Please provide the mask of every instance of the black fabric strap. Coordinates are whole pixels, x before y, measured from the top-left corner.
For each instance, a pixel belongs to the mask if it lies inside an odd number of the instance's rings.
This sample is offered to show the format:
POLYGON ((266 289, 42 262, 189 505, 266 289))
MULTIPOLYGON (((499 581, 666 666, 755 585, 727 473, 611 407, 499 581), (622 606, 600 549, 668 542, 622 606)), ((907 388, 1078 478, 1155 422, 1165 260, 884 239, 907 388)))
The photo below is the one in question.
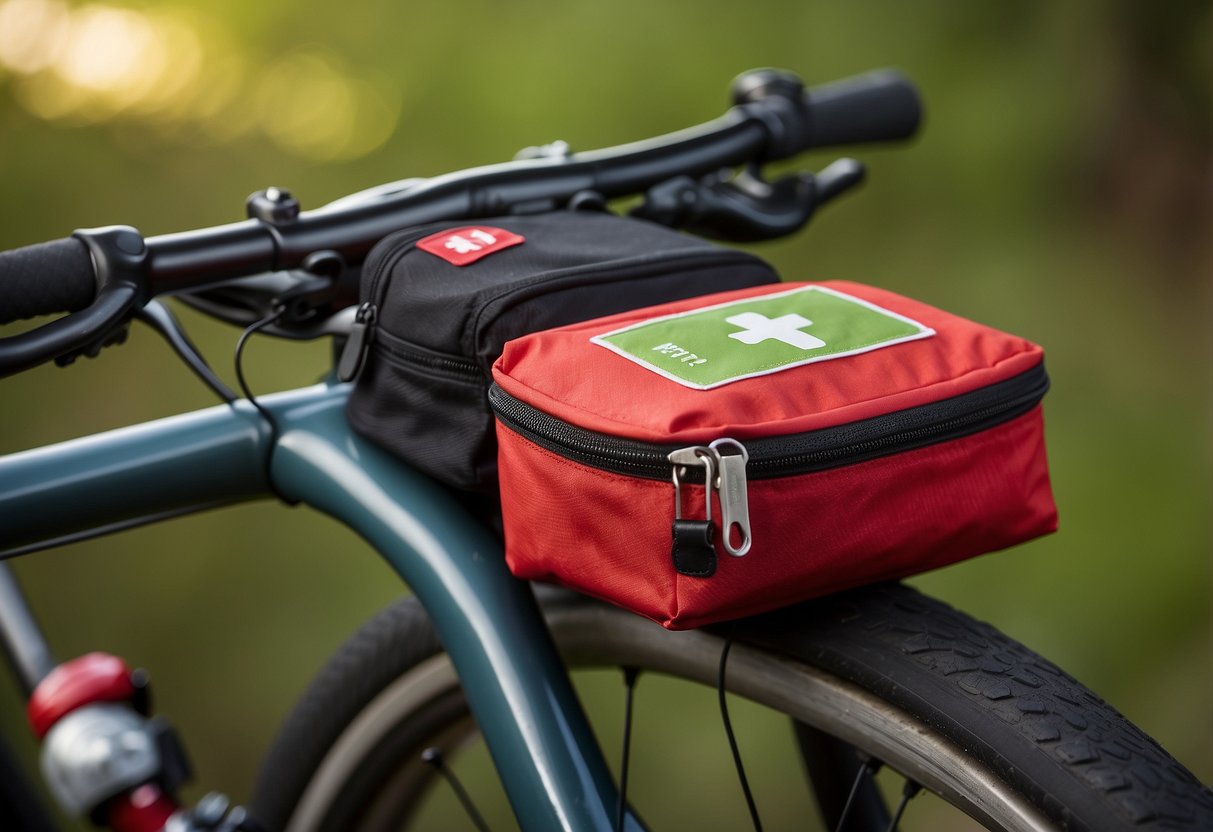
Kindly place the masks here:
POLYGON ((672 557, 675 568, 681 574, 693 577, 710 577, 716 570, 716 555, 713 543, 714 535, 714 526, 710 521, 675 519, 673 523, 672 531, 673 541, 672 557))

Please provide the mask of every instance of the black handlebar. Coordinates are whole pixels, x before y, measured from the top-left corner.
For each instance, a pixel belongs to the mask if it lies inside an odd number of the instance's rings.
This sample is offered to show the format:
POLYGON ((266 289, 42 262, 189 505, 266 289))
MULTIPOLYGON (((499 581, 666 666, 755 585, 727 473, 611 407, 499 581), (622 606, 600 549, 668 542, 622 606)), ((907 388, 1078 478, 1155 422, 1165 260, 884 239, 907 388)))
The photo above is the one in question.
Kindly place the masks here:
POLYGON ((909 138, 917 131, 922 113, 922 105, 915 87, 900 73, 890 70, 880 70, 813 88, 805 94, 807 107, 810 114, 804 149, 874 142, 892 141, 909 138))
POLYGON ((7 322, 49 314, 80 311, 91 304, 97 292, 97 286, 89 250, 81 240, 70 237, 0 253, 0 273, 3 277, 3 290, 0 294, 0 322, 7 322))
POLYGON ((735 103, 750 111, 766 124, 771 134, 764 160, 785 159, 810 149, 906 139, 913 135, 919 126, 922 108, 916 88, 903 74, 891 69, 878 70, 805 90, 798 76, 780 70, 760 69, 744 73, 733 81, 732 92, 735 103))
POLYGON ((300 213, 295 205, 267 205, 282 194, 262 194, 246 222, 150 238, 136 261, 112 246, 118 240, 130 241, 129 234, 77 232, 81 240, 70 239, 0 254, 0 325, 22 317, 88 308, 32 332, 0 340, 0 377, 96 342, 99 331, 125 324, 133 305, 155 295, 203 289, 235 278, 276 270, 298 268, 316 251, 333 251, 348 264, 359 264, 377 241, 398 228, 447 219, 468 219, 560 208, 580 194, 592 193, 607 199, 637 194, 677 176, 698 177, 729 167, 787 158, 810 148, 907 138, 918 126, 920 105, 912 84, 897 72, 882 70, 806 91, 795 76, 775 70, 754 70, 733 82, 734 108, 717 120, 677 133, 617 147, 565 156, 518 161, 436 177, 404 190, 300 213), (100 280, 94 273, 114 272, 116 261, 123 276, 93 301, 100 280))

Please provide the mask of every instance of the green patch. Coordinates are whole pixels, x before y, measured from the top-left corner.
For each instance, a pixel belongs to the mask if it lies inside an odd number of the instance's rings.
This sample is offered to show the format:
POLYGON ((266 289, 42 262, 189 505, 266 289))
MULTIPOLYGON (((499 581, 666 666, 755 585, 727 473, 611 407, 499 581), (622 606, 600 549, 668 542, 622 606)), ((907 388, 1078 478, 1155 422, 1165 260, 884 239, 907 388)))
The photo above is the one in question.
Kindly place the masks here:
POLYGON ((820 286, 810 286, 653 319, 594 337, 590 340, 669 379, 692 388, 705 389, 814 362, 839 358, 933 335, 934 331, 915 321, 852 296, 820 286))

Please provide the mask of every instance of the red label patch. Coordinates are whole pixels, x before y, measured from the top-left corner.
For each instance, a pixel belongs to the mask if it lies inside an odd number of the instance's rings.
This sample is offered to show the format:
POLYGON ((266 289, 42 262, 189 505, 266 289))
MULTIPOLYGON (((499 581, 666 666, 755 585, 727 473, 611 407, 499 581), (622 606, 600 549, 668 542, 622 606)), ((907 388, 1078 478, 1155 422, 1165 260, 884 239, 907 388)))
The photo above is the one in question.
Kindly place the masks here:
POLYGON ((467 226, 443 231, 424 238, 417 243, 417 247, 456 266, 466 266, 488 255, 525 242, 525 237, 503 229, 486 226, 467 226))

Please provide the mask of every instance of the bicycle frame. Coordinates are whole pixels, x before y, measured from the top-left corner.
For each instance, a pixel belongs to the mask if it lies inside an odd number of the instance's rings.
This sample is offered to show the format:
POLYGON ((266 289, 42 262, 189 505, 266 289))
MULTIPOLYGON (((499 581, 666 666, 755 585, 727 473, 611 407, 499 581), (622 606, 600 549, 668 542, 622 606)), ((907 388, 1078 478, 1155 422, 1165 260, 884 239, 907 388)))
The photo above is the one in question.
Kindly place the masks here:
MULTIPOLYGON (((0 558, 229 503, 272 496, 303 502, 335 517, 368 540, 422 600, 453 663, 520 823, 527 829, 613 829, 618 794, 528 585, 508 574, 499 542, 439 486, 351 433, 343 414, 348 388, 327 384, 264 398, 275 426, 244 401, 0 458, 0 558)), ((678 199, 673 216, 656 200, 650 208, 655 220, 740 241, 778 237, 800 228, 815 209, 862 179, 858 164, 848 160, 813 177, 790 176, 769 185, 757 176, 759 166, 814 148, 908 138, 917 128, 921 109, 914 88, 896 72, 878 72, 806 91, 798 77, 774 70, 758 70, 739 77, 733 88, 734 107, 713 122, 663 137, 588 153, 543 152, 520 161, 374 189, 306 213, 280 188, 253 195, 244 223, 144 239, 133 229, 118 226, 77 232, 75 240, 0 255, 0 273, 37 275, 53 259, 76 312, 30 331, 0 339, 0 376, 88 351, 156 295, 198 292, 257 275, 316 266, 312 258, 356 268, 377 241, 394 229, 424 222, 546 210, 640 194, 677 176, 688 180, 709 206, 681 223, 685 199, 678 199), (753 168, 737 181, 696 178, 739 164, 753 168)), ((49 668, 31 618, 20 602, 12 615, 0 616, 0 635, 13 653, 11 664, 29 690, 49 668)), ((310 326, 312 312, 331 313, 342 282, 326 272, 324 290, 306 282, 276 298, 290 324, 310 326)), ((9 320, 62 311, 64 300, 44 295, 42 283, 33 279, 22 292, 31 303, 12 309, 9 320)))
POLYGON ((423 602, 454 664, 519 822, 527 829, 613 829, 617 790, 528 586, 507 571, 499 541, 434 483, 354 434, 343 417, 348 385, 325 384, 259 398, 278 423, 278 439, 246 400, 0 458, 0 539, 6 547, 38 548, 63 537, 63 506, 72 505, 73 532, 126 527, 143 518, 154 520, 275 493, 332 515, 371 542, 423 602))

